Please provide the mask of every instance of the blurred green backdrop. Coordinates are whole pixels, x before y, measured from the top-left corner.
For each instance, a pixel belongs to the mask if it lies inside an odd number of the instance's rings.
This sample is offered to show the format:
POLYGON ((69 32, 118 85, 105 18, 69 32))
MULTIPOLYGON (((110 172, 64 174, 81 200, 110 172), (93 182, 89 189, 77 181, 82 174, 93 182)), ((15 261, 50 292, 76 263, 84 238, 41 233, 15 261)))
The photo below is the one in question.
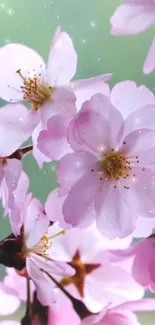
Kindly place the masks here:
MULTIPOLYGON (((134 80, 139 84, 145 84, 152 90, 154 90, 155 84, 154 73, 148 76, 143 75, 142 71, 142 67, 153 36, 154 30, 152 29, 138 36, 124 37, 110 36, 110 25, 109 20, 116 7, 121 4, 122 0, 31 0, 7 0, 5 1, 0 1, 0 46, 12 42, 16 42, 23 43, 35 49, 46 59, 47 59, 53 33, 58 25, 68 32, 72 38, 78 54, 78 61, 77 78, 85 78, 104 73, 113 72, 113 77, 110 83, 112 85, 121 80, 129 79, 134 80)), ((48 164, 40 171, 34 159, 29 155, 24 160, 24 168, 30 178, 33 195, 44 201, 48 192, 56 186, 55 168, 55 164, 48 164)), ((1 219, 0 236, 1 239, 11 232, 7 219, 1 219)), ((147 314, 142 317, 142 324, 153 325, 153 316, 147 314)), ((0 102, 0 107, 5 103, 0 102)))

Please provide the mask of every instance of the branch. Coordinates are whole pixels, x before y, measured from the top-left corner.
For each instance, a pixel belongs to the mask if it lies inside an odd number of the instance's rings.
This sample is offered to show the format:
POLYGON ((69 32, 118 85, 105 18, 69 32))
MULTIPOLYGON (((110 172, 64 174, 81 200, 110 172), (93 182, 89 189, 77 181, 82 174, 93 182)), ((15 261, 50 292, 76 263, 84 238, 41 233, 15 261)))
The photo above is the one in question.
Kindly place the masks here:
POLYGON ((55 284, 69 299, 72 303, 74 309, 79 316, 81 320, 85 318, 86 317, 90 316, 91 314, 82 301, 79 300, 71 296, 69 292, 61 286, 61 284, 54 279, 53 276, 49 275, 47 272, 42 269, 41 271, 45 273, 55 284))
POLYGON ((28 145, 30 146, 26 146, 16 150, 14 153, 7 157, 5 158, 11 159, 15 158, 16 159, 21 160, 23 156, 32 151, 33 149, 33 145, 28 145))
POLYGON ((32 325, 32 320, 31 309, 30 294, 30 280, 31 279, 27 278, 27 302, 25 315, 23 319, 21 321, 21 325, 32 325))

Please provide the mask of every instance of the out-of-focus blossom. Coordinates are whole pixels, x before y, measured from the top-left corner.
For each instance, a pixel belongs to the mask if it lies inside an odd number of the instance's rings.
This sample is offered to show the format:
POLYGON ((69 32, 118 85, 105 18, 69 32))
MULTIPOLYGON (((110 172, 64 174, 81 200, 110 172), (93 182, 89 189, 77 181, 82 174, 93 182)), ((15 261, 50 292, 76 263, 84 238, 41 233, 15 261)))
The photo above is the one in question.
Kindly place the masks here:
MULTIPOLYGON (((127 300, 138 299, 143 297, 144 292, 143 288, 134 281, 131 272, 131 264, 130 266, 124 262, 124 264, 119 265, 119 261, 113 262, 113 255, 111 251, 115 250, 115 241, 111 242, 100 235, 96 229, 95 224, 91 227, 83 230, 79 229, 74 229, 66 230, 65 234, 56 238, 51 247, 51 254, 54 260, 61 260, 70 264, 74 268, 76 273, 70 277, 57 277, 63 287, 75 298, 83 301, 83 302, 90 311, 95 312, 99 311, 110 302, 113 306, 127 300)), ((123 240, 118 243, 116 239, 116 247, 124 248, 127 240, 123 240)))
MULTIPOLYGON (((53 257, 49 253, 50 248, 52 244, 52 240, 58 235, 56 232, 52 235, 48 234, 51 230, 54 231, 54 226, 49 227, 49 222, 46 216, 42 205, 37 199, 33 199, 29 196, 25 205, 25 210, 22 210, 20 218, 17 223, 16 215, 11 215, 12 219, 16 218, 12 222, 14 226, 13 230, 16 236, 17 244, 17 250, 16 254, 12 252, 13 259, 16 260, 16 265, 14 267, 21 265, 21 269, 25 267, 27 271, 28 275, 34 283, 37 291, 37 295, 40 302, 44 305, 50 305, 55 299, 52 283, 48 275, 43 272, 50 274, 65 276, 71 276, 75 273, 73 268, 68 265, 64 262, 54 261, 53 257)), ((9 244, 4 239, 4 246, 9 244)), ((11 252, 8 257, 11 261, 11 252)), ((60 235, 64 234, 62 231, 60 235)), ((11 246, 11 239, 10 244, 11 246)))
MULTIPOLYGON (((113 35, 132 35, 137 34, 143 32, 150 27, 155 25, 155 4, 154 0, 124 0, 125 3, 118 7, 115 12, 110 21, 112 26, 112 27, 111 31, 113 35)), ((143 71, 147 74, 152 72, 155 68, 155 38, 154 38, 150 49, 145 62, 144 64, 143 71)))
MULTIPOLYGON (((26 302, 27 300, 27 276, 26 269, 21 270, 23 271, 18 271, 13 268, 6 268, 6 274, 3 280, 4 284, 10 288, 11 288, 14 293, 14 295, 20 299, 22 301, 26 302)), ((33 294, 35 289, 34 285, 32 281, 30 281, 31 298, 31 302, 33 298, 33 294)))
POLYGON ((15 293, 10 286, 2 282, 0 282, 0 316, 6 316, 14 313, 15 312, 16 312, 20 305, 20 300, 18 296, 15 293))
POLYGON ((49 306, 48 315, 48 324, 46 325, 65 325, 69 324, 74 325, 79 325, 80 323, 80 319, 76 312, 74 310, 72 304, 69 299, 65 296, 63 294, 59 293, 59 295, 58 299, 55 304, 53 304, 50 308, 49 306))
MULTIPOLYGON (((140 217, 155 217, 155 211, 154 197, 155 193, 155 172, 153 166, 155 162, 155 133, 153 129, 138 127, 131 115, 124 121, 122 116, 118 110, 114 107, 108 98, 100 94, 93 96, 91 100, 85 102, 77 116, 72 122, 69 129, 68 140, 74 152, 66 155, 59 161, 57 171, 59 187, 59 196, 67 195, 63 205, 64 220, 73 226, 86 227, 92 224, 95 219, 99 231, 105 236, 111 239, 115 237, 123 238, 132 233, 136 226, 136 220, 140 217)), ((141 123, 144 127, 147 107, 140 109, 140 114, 141 123)), ((154 117, 153 105, 149 108, 154 117)), ((133 114, 137 114, 136 110, 133 114)))
POLYGON ((134 258, 132 270, 132 273, 136 281, 144 287, 149 289, 154 292, 155 292, 155 272, 154 274, 155 266, 155 236, 153 235, 146 239, 142 240, 130 248, 123 252, 121 252, 121 255, 124 259, 125 255, 127 258, 131 256, 135 257, 134 258))
MULTIPOLYGON (((48 120, 51 119, 48 125, 48 128, 53 141, 59 149, 51 151, 50 158, 57 159, 64 154, 64 143, 68 126, 70 121, 76 115, 76 105, 75 107, 76 95, 79 99, 78 106, 82 103, 81 102, 97 92, 108 93, 110 89, 103 83, 111 78, 111 74, 104 75, 86 80, 76 81, 69 83, 76 72, 77 62, 77 56, 71 39, 68 34, 63 31, 58 27, 54 36, 48 59, 47 66, 41 56, 32 49, 20 44, 8 44, 0 49, 0 68, 1 72, 0 79, 0 97, 11 102, 16 102, 24 100, 31 103, 32 108, 26 118, 30 120, 29 129, 31 128, 31 135, 33 130, 35 134, 32 138, 35 146, 40 139, 36 140, 38 129, 34 131, 34 123, 32 124, 32 116, 36 126, 39 124, 39 129, 46 129, 48 120), (7 65, 7 71, 3 68, 7 65), (62 128, 63 132, 59 132, 62 128)), ((39 154, 38 150, 34 148, 33 153, 40 166, 49 159, 45 156, 39 154)), ((25 122, 25 115, 21 108, 18 113, 25 122)), ((39 149, 43 146, 38 143, 39 149)), ((12 115, 16 114, 13 109, 12 115)), ((68 152, 69 147, 65 148, 68 152)), ((20 139, 20 134, 17 135, 20 139)), ((20 122, 17 120, 17 124, 20 122)))
POLYGON ((93 315, 86 318, 79 324, 81 325, 115 325, 113 324, 120 325, 140 325, 140 324, 137 317, 134 313, 134 312, 145 311, 150 311, 155 310, 155 300, 153 299, 141 299, 143 300, 128 302, 119 305, 114 308, 109 307, 105 308, 102 312, 96 315, 93 315))

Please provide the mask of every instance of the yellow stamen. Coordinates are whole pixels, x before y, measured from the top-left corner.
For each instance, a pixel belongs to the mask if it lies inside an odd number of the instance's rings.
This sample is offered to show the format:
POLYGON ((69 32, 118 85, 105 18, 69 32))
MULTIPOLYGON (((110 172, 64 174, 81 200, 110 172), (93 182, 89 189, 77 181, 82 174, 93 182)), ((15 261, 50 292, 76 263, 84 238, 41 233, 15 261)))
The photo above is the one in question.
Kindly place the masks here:
POLYGON ((54 235, 53 235, 49 237, 48 238, 48 239, 52 239, 58 237, 60 235, 64 235, 65 234, 65 230, 63 230, 59 232, 54 235))
POLYGON ((37 110, 40 105, 43 104, 46 100, 50 99, 52 92, 56 91, 55 90, 55 88, 53 88, 46 83, 42 82, 35 74, 33 78, 28 78, 24 77, 22 73, 21 74, 21 69, 20 69, 15 72, 22 78, 23 82, 23 86, 21 86, 21 89, 23 93, 23 99, 28 102, 30 102, 32 105, 33 110, 37 110))

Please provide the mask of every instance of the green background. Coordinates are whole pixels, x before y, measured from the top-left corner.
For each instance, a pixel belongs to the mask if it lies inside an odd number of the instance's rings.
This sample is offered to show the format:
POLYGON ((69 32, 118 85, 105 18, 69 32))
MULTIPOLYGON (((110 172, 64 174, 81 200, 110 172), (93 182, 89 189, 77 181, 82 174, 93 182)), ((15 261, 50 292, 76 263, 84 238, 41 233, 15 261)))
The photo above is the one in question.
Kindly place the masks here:
MULTIPOLYGON (((139 84, 144 84, 154 91, 155 84, 154 73, 146 77, 142 72, 142 66, 151 42, 154 32, 153 28, 140 35, 128 37, 120 36, 110 36, 110 25, 109 20, 116 7, 121 4, 121 0, 29 0, 8 0, 6 1, 0 1, 0 47, 11 42, 17 42, 22 43, 37 50, 45 59, 47 59, 53 33, 59 24, 63 29, 69 33, 73 40, 75 48, 78 54, 78 66, 76 78, 85 78, 104 73, 113 73, 113 77, 109 84, 113 85, 118 81, 130 79, 134 80, 139 84)), ((40 198, 44 203, 47 193, 56 186, 55 168, 55 164, 48 164, 41 171, 30 154, 23 160, 24 168, 30 178, 31 185, 30 186, 34 196, 40 198)), ((10 228, 6 219, 1 219, 0 236, 1 239, 10 233, 10 228)), ((151 313, 142 315, 142 324, 153 325, 153 316, 151 313)), ((4 102, 0 102, 1 107, 4 102)))

